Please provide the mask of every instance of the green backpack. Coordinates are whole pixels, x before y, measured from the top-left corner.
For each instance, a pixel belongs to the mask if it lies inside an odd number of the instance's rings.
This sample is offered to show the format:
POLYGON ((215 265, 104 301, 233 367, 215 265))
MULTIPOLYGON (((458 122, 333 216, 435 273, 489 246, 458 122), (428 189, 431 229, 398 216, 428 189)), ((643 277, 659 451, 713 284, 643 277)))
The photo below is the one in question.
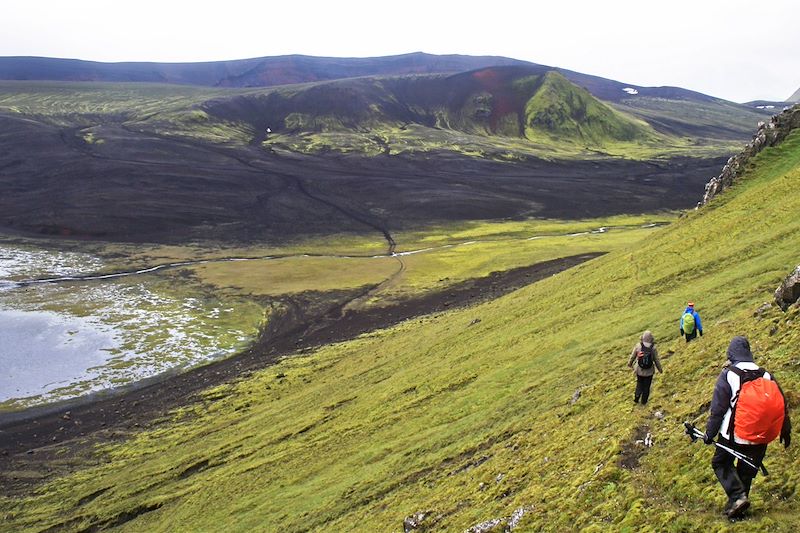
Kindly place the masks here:
POLYGON ((683 316, 682 320, 684 333, 687 335, 691 335, 695 330, 695 321, 694 317, 692 313, 686 312, 683 316))

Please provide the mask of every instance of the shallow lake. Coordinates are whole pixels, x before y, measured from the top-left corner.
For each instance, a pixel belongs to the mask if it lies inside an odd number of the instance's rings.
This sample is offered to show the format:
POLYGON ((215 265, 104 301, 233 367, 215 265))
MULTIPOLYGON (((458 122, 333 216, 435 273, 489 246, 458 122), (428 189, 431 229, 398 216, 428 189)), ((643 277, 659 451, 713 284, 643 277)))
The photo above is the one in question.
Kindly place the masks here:
POLYGON ((244 348, 257 333, 264 316, 264 310, 252 302, 226 301, 175 282, 176 278, 155 273, 110 280, 76 281, 19 286, 12 282, 33 278, 76 275, 98 272, 104 264, 99 258, 88 254, 19 249, 0 244, 0 408, 14 409, 68 398, 137 381, 176 368, 186 368, 211 360, 226 357, 244 348))
POLYGON ((0 310, 0 391, 0 403, 13 398, 21 398, 48 394, 55 390, 96 376, 93 368, 103 365, 111 355, 111 351, 120 347, 112 329, 84 318, 70 318, 52 312, 0 310))

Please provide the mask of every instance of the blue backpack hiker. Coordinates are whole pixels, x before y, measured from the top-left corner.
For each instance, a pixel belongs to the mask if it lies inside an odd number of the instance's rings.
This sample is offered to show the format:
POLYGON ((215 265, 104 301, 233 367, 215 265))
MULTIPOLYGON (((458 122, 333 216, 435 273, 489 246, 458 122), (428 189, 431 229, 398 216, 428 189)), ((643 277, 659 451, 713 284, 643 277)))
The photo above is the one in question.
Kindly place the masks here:
POLYGON ((680 323, 680 335, 685 337, 687 342, 695 338, 698 334, 702 337, 703 331, 699 314, 694 309, 694 303, 690 301, 681 316, 680 323))

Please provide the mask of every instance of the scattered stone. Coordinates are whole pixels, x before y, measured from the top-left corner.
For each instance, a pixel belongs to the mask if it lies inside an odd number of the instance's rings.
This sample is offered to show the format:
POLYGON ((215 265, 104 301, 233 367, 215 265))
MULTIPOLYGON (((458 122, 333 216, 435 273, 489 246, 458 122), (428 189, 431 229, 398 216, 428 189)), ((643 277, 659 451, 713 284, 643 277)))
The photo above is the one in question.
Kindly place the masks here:
POLYGON ((486 483, 482 482, 481 482, 478 487, 479 492, 480 491, 484 491, 485 490, 487 486, 486 483))
POLYGON ((581 396, 581 389, 577 389, 573 394, 570 401, 570 404, 573 405, 578 401, 581 396))
POLYGON ((62 419, 66 420, 70 420, 71 418, 71 413, 72 412, 68 411, 62 416, 62 419))
POLYGON ((527 506, 516 509, 509 517, 495 518, 475 525, 467 529, 464 533, 488 533, 494 531, 510 532, 517 528, 524 515, 533 510, 533 506, 527 506))
POLYGON ((763 319, 763 315, 772 308, 772 304, 768 302, 766 302, 760 306, 753 314, 753 316, 759 319, 763 319))
POLYGON ((509 519, 507 529, 511 531, 516 528, 519 523, 525 514, 533 510, 533 507, 521 507, 514 511, 509 519))
POLYGON ((427 518, 431 515, 432 511, 425 511, 423 512, 419 512, 409 516, 404 519, 403 524, 404 532, 407 533, 419 528, 427 518))
POLYGON ((645 437, 644 442, 644 446, 648 448, 652 447, 653 445, 653 439, 651 433, 648 432, 645 437))
POLYGON ((481 322, 482 321, 478 318, 474 318, 469 324, 469 326, 475 325, 481 322))
POLYGON ((499 483, 504 479, 505 475, 506 474, 501 473, 496 476, 495 481, 497 483, 499 483))
POLYGON ((776 289, 774 297, 777 304, 784 312, 793 304, 800 299, 800 266, 799 264, 790 275, 786 277, 779 287, 776 289))
POLYGON ((503 519, 493 519, 481 523, 471 527, 466 530, 465 529, 465 533, 487 533, 492 531, 496 531, 503 523, 503 519))
POLYGON ((286 374, 282 372, 276 375, 276 379, 281 379, 286 378, 286 374))

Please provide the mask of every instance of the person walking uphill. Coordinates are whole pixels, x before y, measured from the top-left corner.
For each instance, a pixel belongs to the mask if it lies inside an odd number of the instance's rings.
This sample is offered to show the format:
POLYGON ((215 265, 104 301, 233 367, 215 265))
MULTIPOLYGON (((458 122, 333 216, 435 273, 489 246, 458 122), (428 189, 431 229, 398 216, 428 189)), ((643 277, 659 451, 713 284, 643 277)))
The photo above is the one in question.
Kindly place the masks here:
POLYGON ((645 331, 638 342, 634 347, 627 366, 634 368, 634 373, 637 379, 634 401, 636 404, 641 400, 641 404, 644 405, 648 402, 652 380, 656 369, 661 373, 663 372, 657 350, 655 344, 654 337, 650 331, 645 331))
POLYGON ((694 308, 694 303, 690 301, 680 318, 680 331, 682 337, 684 335, 687 343, 696 338, 699 331, 700 336, 704 335, 701 320, 699 315, 694 308))
POLYGON ((791 437, 791 425, 784 395, 773 376, 756 365, 746 337, 738 336, 733 338, 727 351, 728 366, 722 370, 715 384, 704 440, 705 444, 712 444, 715 436, 719 433, 718 444, 712 460, 712 468, 729 499, 724 512, 730 518, 741 516, 750 505, 749 496, 751 485, 765 456, 768 443, 780 435, 780 441, 788 448, 791 437), (734 468, 734 456, 721 446, 728 447, 752 460, 750 465, 740 459, 734 468))

